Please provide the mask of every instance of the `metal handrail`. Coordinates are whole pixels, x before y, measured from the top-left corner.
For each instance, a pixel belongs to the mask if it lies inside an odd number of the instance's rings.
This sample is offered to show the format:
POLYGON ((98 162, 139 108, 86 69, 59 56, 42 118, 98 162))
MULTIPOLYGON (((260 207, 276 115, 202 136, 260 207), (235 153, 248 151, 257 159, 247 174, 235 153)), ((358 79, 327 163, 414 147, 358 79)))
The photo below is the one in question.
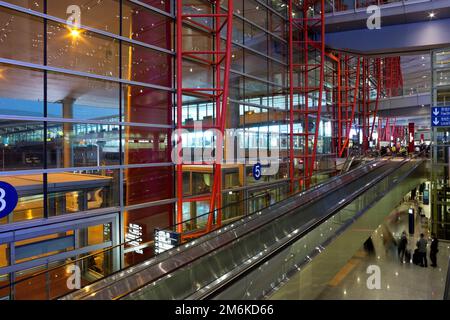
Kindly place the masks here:
MULTIPOLYGON (((319 188, 320 189, 331 183, 331 180, 335 183, 335 180, 343 177, 334 177, 337 179, 331 179, 327 182, 314 188, 312 188, 302 193, 302 195, 306 195, 308 199, 305 199, 302 203, 297 205, 294 209, 306 203, 315 200, 325 193, 320 192, 319 188)), ((186 250, 191 249, 194 244, 188 248, 187 245, 176 248, 177 251, 172 254, 169 252, 165 252, 163 257, 165 259, 157 261, 159 265, 169 260, 173 261, 174 255, 179 255, 186 251, 186 250)), ((97 288, 89 287, 89 292, 80 293, 80 296, 76 298, 85 297, 92 295, 109 286, 110 285, 106 284, 97 288)), ((206 236, 201 238, 203 240, 199 243, 195 243, 195 247, 199 247, 204 242, 209 242, 213 236, 224 236, 225 234, 223 231, 222 233, 210 234, 206 236)), ((177 270, 190 262, 183 262, 180 256, 175 262, 177 265, 170 271, 172 272, 177 270)), ((195 257, 197 259, 207 254, 212 250, 213 244, 210 243, 206 251, 199 254, 199 256, 195 257)), ((242 236, 255 230, 254 229, 259 227, 259 224, 252 228, 247 228, 238 236, 242 236)), ((155 265, 155 261, 148 261, 144 266, 141 264, 141 268, 148 268, 155 265)), ((269 222, 280 217, 280 216, 288 213, 292 211, 293 209, 280 213, 280 215, 276 215, 276 217, 271 217, 269 222)), ((129 274, 125 274, 121 281, 128 277, 130 277, 139 272, 143 270, 141 269, 129 274)), ((233 239, 226 240, 226 243, 217 243, 218 247, 213 249, 215 250, 225 245, 234 239, 232 236, 233 239)), ((246 221, 242 220, 235 224, 235 226, 231 225, 233 230, 234 230, 246 221)), ((116 297, 118 300, 131 292, 127 292, 116 297)), ((145 284, 139 286, 132 291, 138 290, 141 286, 145 286, 150 282, 146 282, 145 284)), ((153 279, 151 282, 156 280, 161 277, 152 275, 153 279)), ((253 219, 249 222, 254 223, 258 223, 257 219, 253 219)), ((168 267, 164 265, 164 270, 168 271, 168 267)), ((262 221, 261 224, 266 224, 268 221, 262 221)), ((190 254, 190 260, 195 259, 190 254)), ((230 231, 226 226, 225 231, 230 231)), ((370 166, 367 163, 364 167, 370 166)), ((233 235, 237 236, 234 231, 233 235)), ((338 187, 334 187, 333 191, 334 190, 338 187)), ((214 232, 220 232, 221 230, 216 231, 214 232)), ((140 267, 138 264, 137 268, 140 267)), ((346 182, 350 183, 351 181, 346 182)), ((298 194, 295 196, 299 196, 298 194)), ((373 163, 369 164, 372 165, 373 163)), ((229 232, 226 233, 230 234, 229 232)))
POLYGON ((444 300, 450 300, 450 255, 449 257, 447 273, 445 288, 443 299, 444 300))
MULTIPOLYGON (((338 211, 359 197, 361 193, 363 193, 373 187, 373 184, 369 185, 366 185, 357 190, 347 197, 344 202, 336 204, 328 214, 307 227, 306 229, 290 237, 288 241, 280 245, 261 259, 257 260, 250 264, 237 267, 243 269, 238 272, 234 272, 235 274, 227 277, 223 280, 219 280, 214 281, 218 283, 217 287, 211 284, 208 284, 208 289, 204 291, 200 290, 188 297, 191 299, 211 299, 219 293, 223 291, 233 283, 244 277, 256 268, 260 266, 275 256, 284 249, 288 247, 310 232, 317 228, 321 224, 332 216, 338 211)), ((397 167, 385 172, 373 181, 377 183, 383 180, 393 172, 399 168, 397 167)), ((405 159, 400 163, 400 167, 404 165, 405 163, 410 161, 410 159, 405 159)), ((449 281, 450 276, 449 275, 447 281, 449 281)))

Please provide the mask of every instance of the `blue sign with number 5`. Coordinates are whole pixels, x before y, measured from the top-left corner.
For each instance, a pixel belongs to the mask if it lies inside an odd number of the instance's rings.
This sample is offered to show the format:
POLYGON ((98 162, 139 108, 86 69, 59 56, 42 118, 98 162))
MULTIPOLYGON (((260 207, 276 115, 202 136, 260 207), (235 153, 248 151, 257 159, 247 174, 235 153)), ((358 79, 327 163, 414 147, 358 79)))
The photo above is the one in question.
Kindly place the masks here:
POLYGON ((255 180, 259 180, 261 177, 262 173, 261 169, 261 165, 260 163, 256 163, 253 167, 253 176, 255 180))
POLYGON ((18 195, 16 190, 11 184, 4 182, 0 181, 0 218, 2 218, 8 215, 12 212, 13 212, 18 202, 18 195))

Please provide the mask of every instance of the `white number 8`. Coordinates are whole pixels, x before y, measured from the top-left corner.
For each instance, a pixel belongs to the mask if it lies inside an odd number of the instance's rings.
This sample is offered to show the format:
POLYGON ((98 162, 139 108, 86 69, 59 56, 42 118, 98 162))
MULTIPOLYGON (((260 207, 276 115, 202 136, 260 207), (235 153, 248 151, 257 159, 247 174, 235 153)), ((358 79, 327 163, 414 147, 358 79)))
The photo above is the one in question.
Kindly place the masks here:
POLYGON ((0 212, 1 212, 5 209, 6 205, 6 200, 5 202, 4 198, 6 194, 5 190, 2 188, 0 188, 0 212))

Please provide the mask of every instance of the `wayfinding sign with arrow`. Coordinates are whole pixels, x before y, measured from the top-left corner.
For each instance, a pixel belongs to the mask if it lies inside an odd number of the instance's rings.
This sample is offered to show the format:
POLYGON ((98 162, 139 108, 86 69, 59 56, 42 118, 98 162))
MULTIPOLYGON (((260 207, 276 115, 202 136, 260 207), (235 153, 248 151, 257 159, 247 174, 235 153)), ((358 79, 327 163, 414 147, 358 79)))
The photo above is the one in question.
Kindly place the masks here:
POLYGON ((431 123, 432 127, 445 127, 449 126, 450 128, 450 107, 432 107, 431 110, 431 123))

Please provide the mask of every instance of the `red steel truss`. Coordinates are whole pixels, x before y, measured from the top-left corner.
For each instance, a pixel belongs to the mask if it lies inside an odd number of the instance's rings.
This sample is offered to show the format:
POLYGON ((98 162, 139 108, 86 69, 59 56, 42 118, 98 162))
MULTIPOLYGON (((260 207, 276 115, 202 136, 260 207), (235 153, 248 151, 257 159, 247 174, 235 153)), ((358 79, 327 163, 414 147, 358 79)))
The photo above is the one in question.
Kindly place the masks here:
POLYGON ((319 125, 322 107, 324 80, 325 50, 324 38, 325 34, 324 14, 325 10, 325 0, 289 0, 289 69, 290 91, 290 165, 291 191, 295 190, 295 185, 297 178, 300 190, 310 186, 316 155, 319 125), (295 171, 295 160, 298 160, 300 171, 298 176, 295 171), (300 149, 299 155, 293 150, 296 141, 300 149), (301 130, 294 130, 294 122, 301 124, 301 130), (314 82, 314 86, 309 85, 314 82))
MULTIPOLYGON (((177 215, 177 232, 183 232, 183 202, 210 201, 210 211, 207 222, 206 228, 203 233, 211 231, 213 227, 221 225, 221 210, 222 173, 221 167, 223 156, 223 138, 225 129, 227 106, 229 102, 229 82, 231 61, 233 0, 222 1, 218 0, 203 0, 208 9, 208 13, 191 13, 189 6, 186 7, 188 12, 183 12, 184 4, 189 1, 176 0, 177 12, 176 24, 177 60, 177 127, 178 131, 193 129, 193 126, 183 124, 182 113, 184 95, 193 96, 209 100, 215 102, 215 117, 212 125, 206 128, 202 126, 202 130, 215 129, 218 133, 216 139, 215 157, 213 165, 213 180, 212 191, 210 195, 191 198, 184 198, 183 187, 183 173, 182 150, 177 150, 177 215), (191 61, 202 64, 205 68, 209 68, 214 76, 214 86, 198 88, 184 86, 183 79, 183 69, 185 61, 191 61), (207 39, 212 45, 212 50, 196 50, 192 48, 185 48, 186 44, 184 40, 183 29, 184 25, 203 31, 207 39), (226 30, 226 40, 222 41, 220 35, 223 30, 226 30), (224 1, 227 6, 227 11, 220 10, 224 1)), ((182 146, 181 134, 178 134, 177 146, 182 146)), ((199 165, 206 165, 203 161, 199 163, 189 163, 188 166, 199 165)), ((194 237, 198 235, 190 234, 189 237, 194 237)))
POLYGON ((401 69, 400 56, 394 57, 387 57, 383 59, 384 68, 383 69, 384 87, 386 92, 386 96, 389 97, 398 96, 402 95, 403 85, 403 78, 401 69))
POLYGON ((345 151, 347 151, 350 137, 350 131, 355 120, 356 105, 358 100, 361 65, 361 57, 354 57, 346 55, 340 55, 340 69, 341 79, 340 77, 341 84, 340 88, 341 88, 339 96, 340 103, 338 103, 338 156, 342 157, 345 151))
POLYGON ((381 94, 382 79, 381 78, 381 59, 373 59, 364 57, 362 64, 362 82, 360 91, 359 108, 359 126, 362 131, 362 136, 363 140, 362 147, 362 152, 368 150, 370 140, 372 140, 374 125, 378 110, 379 99, 381 94), (371 99, 373 90, 375 90, 375 99, 371 99), (373 116, 373 121, 371 126, 370 120, 373 116))

